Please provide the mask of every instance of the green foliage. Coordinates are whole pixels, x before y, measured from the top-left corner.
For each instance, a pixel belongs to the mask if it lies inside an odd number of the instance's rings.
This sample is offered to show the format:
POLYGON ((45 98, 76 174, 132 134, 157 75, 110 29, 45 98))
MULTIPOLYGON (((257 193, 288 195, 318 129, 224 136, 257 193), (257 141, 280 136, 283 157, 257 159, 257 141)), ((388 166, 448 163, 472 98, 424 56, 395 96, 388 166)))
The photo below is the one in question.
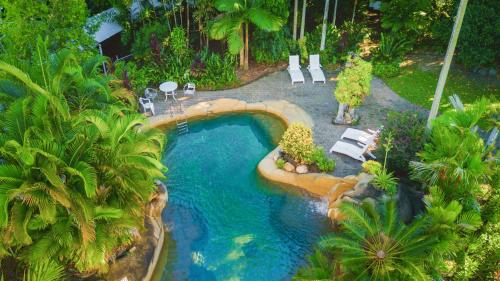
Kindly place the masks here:
POLYGON ((385 146, 379 146, 376 153, 379 158, 387 154, 387 169, 399 175, 406 176, 409 172, 409 162, 417 159, 416 153, 423 149, 426 134, 425 129, 426 120, 416 112, 400 112, 392 111, 387 114, 387 120, 381 133, 379 141, 384 144, 391 135, 393 145, 390 153, 388 155, 385 146))
POLYGON ((88 13, 86 4, 84 0, 60 0, 38 1, 17 1, 1 0, 0 4, 3 8, 3 18, 0 24, 0 33, 5 36, 2 41, 6 53, 18 59, 25 59, 29 58, 31 54, 35 52, 36 41, 39 36, 43 37, 50 36, 50 50, 54 51, 64 47, 74 49, 83 47, 86 52, 96 52, 93 40, 85 32, 84 27, 88 13))
POLYGON ((137 61, 143 61, 145 62, 153 60, 152 47, 152 38, 155 37, 158 42, 162 42, 167 36, 168 32, 167 27, 162 22, 156 22, 148 25, 145 25, 138 30, 135 35, 135 40, 133 41, 131 50, 134 57, 137 61))
POLYGON ((300 57, 300 61, 302 64, 306 64, 309 57, 309 54, 307 46, 307 37, 305 37, 297 40, 299 49, 300 57))
POLYGON ((382 33, 381 35, 380 44, 376 50, 374 54, 374 60, 382 62, 388 62, 399 61, 403 57, 405 53, 409 51, 409 41, 403 37, 399 37, 393 34, 386 34, 382 33))
POLYGON ((279 169, 283 169, 286 162, 282 159, 281 158, 276 161, 276 165, 278 168, 279 169))
POLYGON ((422 182, 428 186, 437 185, 443 189, 448 201, 457 200, 468 210, 477 206, 476 196, 480 194, 480 185, 488 182, 493 171, 489 161, 485 159, 487 151, 481 138, 472 128, 483 121, 489 119, 489 114, 497 114, 488 109, 490 102, 484 99, 463 111, 451 110, 444 113, 433 122, 429 140, 424 146, 424 150, 418 154, 420 161, 411 161, 412 174, 413 178, 422 182))
POLYGON ((382 15, 381 22, 382 27, 389 30, 394 33, 398 33, 409 38, 417 38, 422 35, 426 31, 430 24, 430 13, 432 10, 432 0, 426 0, 414 1, 410 0, 395 0, 391 1, 382 1, 381 11, 382 15))
POLYGON ((0 156, 3 160, 0 166, 0 209, 1 256, 12 255, 26 263, 35 264, 49 260, 71 265, 81 272, 105 272, 109 266, 108 259, 117 249, 131 243, 133 230, 141 229, 143 221, 143 208, 155 188, 154 180, 164 177, 162 171, 165 167, 159 162, 164 142, 164 135, 160 131, 144 129, 145 116, 129 113, 134 109, 110 96, 106 103, 93 102, 80 109, 69 104, 72 96, 84 96, 95 91, 100 95, 108 95, 105 84, 95 82, 81 82, 83 76, 89 75, 93 80, 99 80, 99 75, 93 71, 95 63, 81 63, 66 51, 49 55, 44 46, 38 46, 38 60, 31 68, 32 76, 5 62, 0 62, 0 70, 4 77, 22 89, 26 94, 14 101, 2 115, 2 132, 0 136, 0 156))
POLYGON ((291 279, 297 281, 305 281, 332 280, 335 270, 334 264, 330 260, 330 259, 322 250, 316 249, 312 255, 308 256, 308 265, 299 269, 296 275, 291 279))
POLYGON ((374 61, 373 64, 373 71, 374 75, 375 75, 382 78, 386 78, 395 77, 399 75, 401 71, 400 69, 400 65, 399 61, 395 61, 387 63, 374 61))
POLYGON ((283 135, 282 139, 279 144, 281 148, 287 155, 291 157, 296 161, 300 163, 311 163, 311 156, 313 153, 315 148, 313 140, 312 130, 304 125, 299 123, 292 123, 287 129, 283 135))
POLYGON ((384 147, 385 152, 384 159, 383 167, 375 172, 375 176, 372 182, 374 186, 380 189, 385 191, 389 194, 392 195, 396 194, 397 190, 397 178, 394 177, 392 172, 387 172, 387 161, 390 150, 393 148, 393 136, 389 133, 383 142, 382 147, 384 147))
POLYGON ((316 164, 321 172, 330 172, 334 170, 335 168, 335 161, 332 159, 328 158, 323 148, 324 147, 316 147, 310 157, 311 157, 310 161, 316 164))
POLYGON ((340 222, 343 231, 339 233, 333 233, 321 239, 318 245, 323 249, 327 250, 334 255, 334 261, 340 262, 341 270, 344 273, 340 280, 430 280, 428 272, 435 267, 428 255, 434 252, 434 246, 438 241, 431 235, 425 233, 427 226, 425 218, 416 220, 407 226, 398 219, 395 200, 390 200, 377 207, 371 201, 364 201, 361 206, 345 203, 341 204, 341 211, 345 216, 345 220, 340 222))
POLYGON ((244 46, 243 41, 243 25, 251 23, 255 25, 258 28, 267 31, 278 31, 283 24, 282 20, 278 17, 262 7, 253 1, 229 0, 217 0, 215 3, 215 7, 221 12, 225 13, 223 16, 216 18, 212 24, 210 31, 210 37, 217 40, 227 39, 229 51, 232 54, 238 54, 244 46))
POLYGON ((253 34, 253 39, 251 43, 252 54, 256 62, 261 63, 275 63, 281 61, 286 61, 290 53, 289 48, 289 35, 287 29, 281 29, 280 31, 274 32, 268 32, 260 30, 256 30, 253 34))
MULTIPOLYGON (((500 22, 497 12, 500 8, 500 2, 493 0, 482 0, 468 3, 462 26, 457 44, 457 51, 455 55, 458 62, 462 63, 467 69, 474 69, 478 67, 489 67, 498 65, 498 59, 500 56, 500 51, 497 45, 500 39, 500 34, 499 30, 500 22)), ((449 3, 443 9, 443 16, 438 17, 433 21, 431 31, 432 37, 437 44, 443 49, 447 46, 451 33, 455 14, 460 1, 454 0, 452 1, 445 1, 449 3)))
POLYGON ((339 103, 348 104, 352 108, 360 106, 364 100, 370 93, 370 84, 372 77, 371 73, 372 67, 370 63, 365 61, 358 57, 351 60, 352 66, 346 68, 339 74, 336 88, 334 93, 335 97, 339 103))
POLYGON ((53 261, 45 261, 43 262, 37 263, 33 265, 30 265, 28 269, 23 278, 23 281, 61 281, 65 279, 64 268, 63 266, 58 264, 53 261))
POLYGON ((379 173, 382 169, 382 164, 376 161, 372 160, 369 160, 363 163, 362 164, 363 171, 369 174, 370 174, 374 175, 379 173))

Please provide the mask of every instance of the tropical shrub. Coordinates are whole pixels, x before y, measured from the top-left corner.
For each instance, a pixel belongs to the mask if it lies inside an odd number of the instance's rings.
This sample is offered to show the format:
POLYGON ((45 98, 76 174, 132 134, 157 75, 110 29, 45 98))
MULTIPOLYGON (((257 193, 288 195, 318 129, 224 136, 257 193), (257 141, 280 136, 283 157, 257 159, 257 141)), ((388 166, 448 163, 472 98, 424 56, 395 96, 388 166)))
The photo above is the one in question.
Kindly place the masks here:
POLYGON ((481 192, 481 185, 489 182, 491 176, 494 170, 487 158, 488 151, 485 147, 482 139, 473 129, 481 120, 488 119, 490 102, 485 98, 463 111, 449 110, 444 113, 433 122, 428 142, 424 146, 423 152, 418 153, 419 161, 412 161, 410 165, 412 169, 411 173, 412 177, 428 186, 437 185, 442 188, 448 201, 456 200, 462 204, 466 210, 477 209, 478 202, 476 198, 481 192))
POLYGON ((286 61, 290 53, 289 48, 289 34, 288 30, 283 28, 279 31, 275 32, 269 32, 257 30, 253 33, 253 39, 251 43, 252 55, 256 62, 261 63, 275 63, 281 61, 286 61))
POLYGON ((155 23, 145 25, 138 30, 135 34, 135 39, 132 44, 131 50, 135 60, 143 62, 147 62, 153 60, 153 59, 158 60, 153 57, 155 52, 157 57, 162 51, 163 47, 162 44, 163 40, 167 37, 168 33, 167 27, 163 23, 159 22, 153 22, 155 23))
POLYGON ((313 140, 312 130, 308 127, 300 123, 292 123, 287 129, 283 135, 282 139, 279 144, 284 153, 291 157, 296 161, 300 163, 304 163, 308 164, 311 163, 311 156, 313 153, 315 148, 313 140))
POLYGON ((398 33, 409 38, 418 38, 423 35, 425 31, 429 28, 431 22, 430 19, 430 13, 433 9, 431 0, 411 1, 413 0, 395 0, 391 1, 382 1, 381 10, 382 15, 381 20, 381 26, 385 29, 387 29, 394 33, 398 33))
POLYGON ((409 43, 410 43, 407 39, 403 37, 399 37, 393 34, 386 34, 382 33, 381 35, 380 44, 374 53, 374 60, 382 62, 391 62, 400 60, 404 55, 405 53, 409 51, 409 43))
POLYGON ((377 206, 371 201, 364 201, 360 206, 348 203, 343 203, 340 208, 346 219, 340 222, 342 232, 330 234, 320 240, 319 244, 320 248, 329 252, 334 256, 333 262, 337 263, 341 270, 336 272, 342 272, 342 276, 335 276, 343 280, 430 280, 428 272, 434 268, 430 254, 436 251, 434 247, 439 241, 426 233, 427 226, 425 218, 416 220, 409 225, 402 223, 398 217, 395 200, 388 200, 377 206))
POLYGON ((384 158, 384 162, 382 168, 375 171, 375 176, 372 182, 374 186, 378 188, 387 192, 388 194, 393 195, 397 192, 397 179, 394 177, 392 172, 387 172, 387 158, 390 151, 393 147, 393 138, 391 134, 389 134, 382 145, 384 147, 385 153, 384 158))
MULTIPOLYGON (((103 105, 93 104, 82 109, 71 108, 66 93, 81 95, 93 89, 95 83, 80 83, 78 75, 67 75, 74 72, 78 64, 71 60, 60 61, 58 70, 47 62, 43 47, 38 47, 38 57, 41 63, 32 65, 34 73, 42 72, 44 76, 30 75, 13 66, 0 61, 0 70, 6 79, 24 89, 25 95, 14 101, 2 115, 2 130, 0 140, 0 209, 0 258, 11 255, 30 265, 49 260, 56 261, 82 272, 106 272, 110 257, 114 255, 116 250, 133 242, 133 233, 142 228, 144 207, 155 187, 155 180, 163 178, 163 165, 159 162, 164 142, 164 135, 159 131, 142 128, 146 119, 140 114, 129 114, 133 109, 114 99, 103 105), (59 75, 60 70, 63 74, 63 80, 59 75)), ((60 54, 53 54, 49 56, 61 59, 60 54)))
POLYGON ((282 159, 281 158, 276 161, 276 165, 278 169, 283 169, 286 162, 282 159))
POLYGON ((334 170, 335 166, 335 161, 332 159, 328 158, 323 148, 324 147, 316 147, 311 155, 311 157, 310 162, 315 163, 318 167, 321 172, 330 172, 334 170))
MULTIPOLYGON (((498 60, 500 56, 500 51, 496 44, 500 39, 500 34, 497 27, 500 26, 500 20, 496 13, 500 8, 499 2, 494 0, 482 0, 468 3, 457 45, 456 60, 469 69, 475 69, 482 66, 485 67, 498 66, 498 60)), ((452 30, 454 17, 449 15, 455 14, 460 1, 450 0, 447 5, 443 7, 442 16, 437 17, 432 23, 431 36, 435 43, 443 49, 447 46, 452 30)))
MULTIPOLYGON (((387 156, 387 169, 399 175, 406 176, 409 172, 409 162, 417 159, 416 153, 422 150, 425 140, 425 119, 416 112, 402 112, 392 111, 387 114, 387 120, 381 133, 379 141, 384 144, 391 135, 393 144, 391 152, 387 156)), ((379 146, 376 152, 377 156, 381 157, 386 154, 386 150, 384 146, 379 146)))
POLYGON ((372 65, 358 57, 353 58, 355 59, 350 59, 351 66, 347 66, 339 75, 337 84, 335 90, 334 95, 339 103, 339 108, 338 113, 335 119, 335 123, 342 124, 346 124, 351 123, 357 119, 355 115, 355 108, 360 106, 366 97, 370 94, 370 85, 372 77, 371 73, 372 69, 372 65))
POLYGON ((0 32, 4 37, 2 41, 2 48, 4 48, 5 54, 9 54, 18 59, 29 59, 35 52, 37 38, 50 36, 50 43, 49 50, 54 51, 63 48, 67 48, 80 51, 80 56, 97 53, 94 42, 84 29, 86 22, 88 12, 85 0, 51 0, 47 1, 1 1, 2 11, 2 20, 0 23, 0 32))
POLYGON ((369 160, 363 163, 362 164, 363 171, 369 174, 370 174, 374 175, 379 173, 382 169, 382 164, 376 161, 372 160, 369 160))
POLYGON ((308 265, 300 268, 299 267, 298 273, 291 279, 296 281, 319 280, 333 280, 335 269, 334 264, 324 251, 319 250, 321 249, 316 249, 313 254, 307 257, 308 265))

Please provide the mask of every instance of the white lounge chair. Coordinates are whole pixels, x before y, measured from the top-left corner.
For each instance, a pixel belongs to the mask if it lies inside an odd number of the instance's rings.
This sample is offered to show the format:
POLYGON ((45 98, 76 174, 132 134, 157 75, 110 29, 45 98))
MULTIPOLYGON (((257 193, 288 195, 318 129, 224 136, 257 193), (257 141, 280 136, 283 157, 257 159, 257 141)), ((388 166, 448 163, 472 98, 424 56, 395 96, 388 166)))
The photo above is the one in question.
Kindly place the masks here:
POLYGON ((309 72, 311 75, 313 83, 317 82, 321 82, 326 83, 326 79, 324 74, 321 68, 322 68, 321 64, 320 63, 320 57, 317 53, 316 55, 310 55, 309 58, 309 66, 306 68, 310 71, 309 72))
POLYGON ((184 95, 189 95, 193 96, 195 93, 195 84, 193 83, 187 83, 186 85, 185 83, 184 90, 184 95))
POLYGON ((297 55, 292 55, 294 56, 289 56, 289 62, 288 71, 290 75, 292 83, 292 85, 295 83, 305 83, 304 77, 302 73, 299 61, 299 56, 297 55))
POLYGON ((155 115, 154 105, 150 98, 139 98, 139 102, 141 106, 143 109, 144 113, 146 113, 148 109, 151 111, 152 115, 155 115))
POLYGON ((368 132, 365 131, 352 128, 349 128, 342 134, 341 139, 350 139, 358 142, 364 144, 369 144, 374 143, 375 139, 379 136, 380 133, 383 128, 383 125, 382 127, 378 129, 375 131, 368 129, 368 132))
POLYGON ((352 144, 340 141, 338 141, 330 148, 329 152, 331 153, 335 152, 346 155, 356 160, 358 160, 364 162, 366 161, 364 154, 368 152, 368 147, 369 149, 370 144, 365 144, 361 146, 359 146, 352 144))

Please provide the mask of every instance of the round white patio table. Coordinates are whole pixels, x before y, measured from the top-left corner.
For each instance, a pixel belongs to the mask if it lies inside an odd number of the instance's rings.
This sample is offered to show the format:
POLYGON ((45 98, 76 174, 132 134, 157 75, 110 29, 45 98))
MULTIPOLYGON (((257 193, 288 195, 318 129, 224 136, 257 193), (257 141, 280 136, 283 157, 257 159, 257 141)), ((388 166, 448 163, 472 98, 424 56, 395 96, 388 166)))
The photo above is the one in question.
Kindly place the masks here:
POLYGON ((175 101, 177 100, 175 96, 175 91, 178 87, 178 85, 177 83, 172 81, 162 83, 159 87, 160 91, 162 91, 165 95, 165 101, 167 101, 168 97, 171 96, 175 101))

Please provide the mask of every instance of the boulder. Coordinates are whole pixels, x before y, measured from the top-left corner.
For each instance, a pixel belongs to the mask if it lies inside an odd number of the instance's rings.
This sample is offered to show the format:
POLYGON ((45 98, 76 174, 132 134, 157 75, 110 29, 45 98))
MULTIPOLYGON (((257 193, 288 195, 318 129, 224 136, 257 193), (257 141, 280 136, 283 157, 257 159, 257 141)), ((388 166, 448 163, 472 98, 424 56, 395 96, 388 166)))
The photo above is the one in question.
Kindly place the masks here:
POLYGON ((353 203, 355 204, 359 204, 359 200, 354 199, 348 196, 343 196, 342 199, 343 202, 353 203))
POLYGON ((361 173, 358 177, 358 183, 350 190, 345 192, 344 195, 346 196, 353 197, 357 197, 361 196, 366 193, 367 190, 369 186, 369 183, 373 180, 374 176, 369 174, 363 173, 361 173))
POLYGON ((300 165, 296 167, 296 172, 300 174, 303 174, 308 173, 308 167, 305 165, 300 165))
POLYGON ((288 172, 294 172, 295 170, 295 166, 289 162, 286 162, 284 166, 284 170, 288 172))

